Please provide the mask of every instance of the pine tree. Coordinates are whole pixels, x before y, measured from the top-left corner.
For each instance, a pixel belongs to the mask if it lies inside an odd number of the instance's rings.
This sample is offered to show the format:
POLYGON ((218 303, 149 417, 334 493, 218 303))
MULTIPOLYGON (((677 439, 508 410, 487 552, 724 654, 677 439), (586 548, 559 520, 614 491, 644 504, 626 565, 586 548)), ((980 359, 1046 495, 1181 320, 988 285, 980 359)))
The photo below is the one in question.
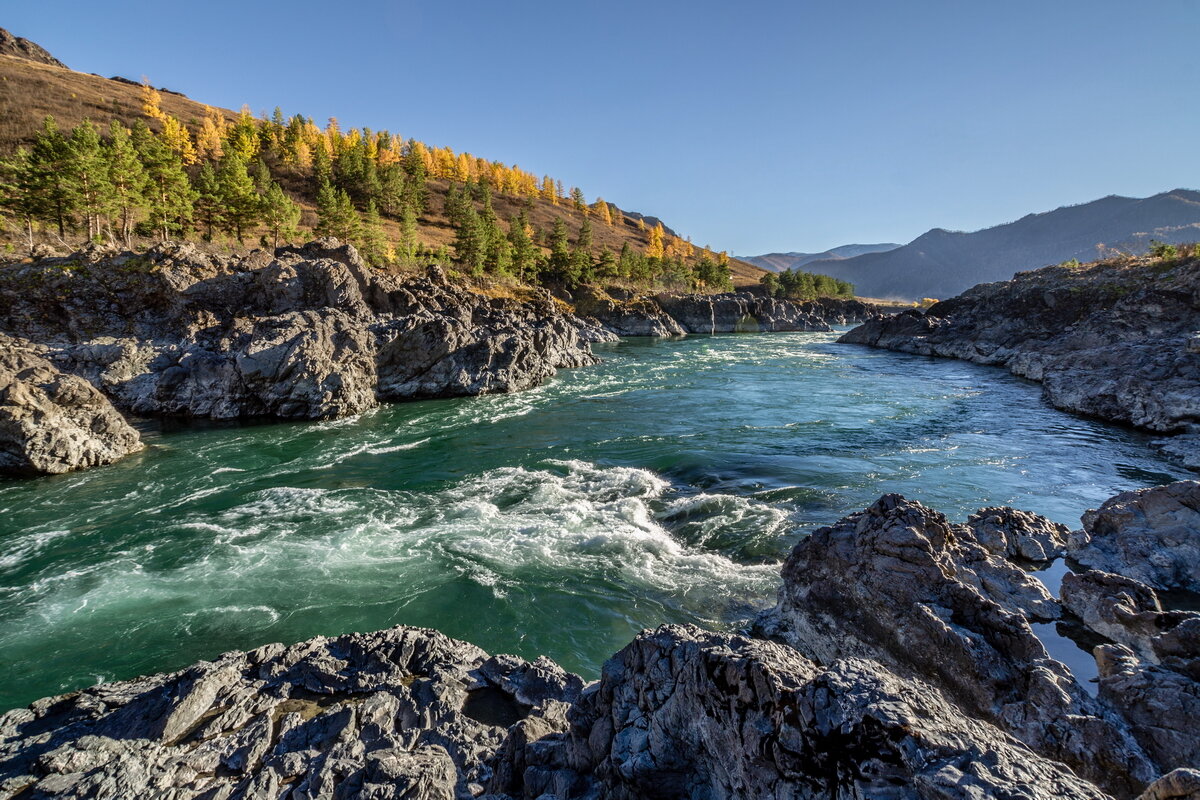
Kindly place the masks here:
POLYGON ((22 147, 9 159, 0 160, 0 205, 17 215, 22 221, 26 230, 28 251, 32 253, 34 245, 34 222, 46 213, 47 208, 41 195, 29 151, 22 147))
POLYGON ((359 249, 367 263, 371 265, 377 265, 394 262, 395 258, 395 253, 383 229, 382 221, 374 201, 368 201, 367 207, 362 218, 362 231, 359 238, 359 249))
POLYGON ((110 138, 105 152, 113 209, 122 239, 126 247, 131 247, 135 212, 148 206, 147 193, 149 185, 145 168, 131 140, 131 132, 115 120, 110 123, 110 138))
POLYGON ((549 244, 550 254, 547 266, 550 279, 565 282, 569 275, 571 263, 571 254, 569 249, 565 225, 561 219, 555 219, 553 227, 549 237, 549 244))
POLYGON ((59 130, 52 115, 44 119, 42 129, 36 136, 29 153, 29 177, 40 197, 43 209, 40 213, 56 224, 60 238, 64 237, 67 219, 75 209, 75 199, 70 180, 70 146, 68 140, 59 130))
POLYGON ((616 257, 608 247, 604 247, 601 251, 600 256, 595 268, 595 273, 598 278, 610 279, 619 277, 619 266, 616 257))
POLYGON ((523 211, 519 216, 510 219, 508 239, 512 247, 512 270, 517 277, 523 279, 532 279, 535 275, 539 252, 530 235, 526 216, 523 211))
POLYGON ((334 188, 329 182, 323 183, 317 197, 318 213, 318 223, 314 231, 318 236, 332 236, 346 242, 357 241, 361 233, 361 222, 349 196, 344 190, 334 188))
POLYGON ((455 259, 473 275, 478 276, 482 274, 487 254, 488 242, 487 233, 477 211, 472 203, 467 203, 465 210, 456 228, 456 236, 454 244, 455 259))
POLYGON ((224 224, 226 231, 234 234, 239 243, 243 243, 246 230, 256 224, 261 215, 261 200, 253 180, 247 172, 246 163, 237 150, 231 150, 221 160, 217 174, 219 194, 223 208, 224 224))
POLYGON ((196 199, 194 208, 199 221, 205 230, 204 239, 211 241, 215 230, 225 224, 224 208, 219 180, 216 172, 208 161, 202 164, 197 176, 195 186, 196 199))
POLYGON ((580 232, 570 256, 570 266, 566 276, 566 283, 570 286, 591 282, 594 278, 592 257, 590 252, 592 244, 592 230, 590 221, 586 216, 581 225, 580 232))
POLYGON ((95 126, 88 119, 73 129, 68 145, 68 157, 67 166, 74 204, 84 218, 89 241, 101 235, 101 222, 109 210, 112 202, 112 187, 109 181, 105 153, 95 126))
POLYGON ((425 162, 426 148, 419 142, 409 139, 406 148, 406 152, 403 163, 408 179, 406 183, 406 202, 410 204, 418 216, 426 211, 427 203, 427 167, 425 162))
POLYGON ((298 225, 301 218, 301 208, 282 189, 279 184, 272 181, 263 195, 261 203, 263 223, 266 225, 272 236, 273 248, 277 249, 281 238, 287 240, 299 235, 298 225))
POLYGON ((573 207, 582 213, 587 213, 587 208, 584 193, 577 187, 572 187, 570 191, 570 195, 573 207))
POLYGON ((386 214, 393 216, 398 215, 406 204, 406 188, 405 173, 401 164, 394 163, 384 166, 379 172, 379 204, 382 211, 386 214))
POLYGON ((400 226, 400 253, 403 258, 410 259, 415 257, 419 243, 417 232, 417 215, 412 203, 404 202, 402 206, 400 226))
POLYGON ((196 194, 192 188, 185 171, 183 158, 171 149, 164 140, 154 135, 145 124, 140 121, 135 124, 131 136, 132 142, 145 169, 148 183, 147 196, 149 203, 149 222, 159 234, 162 241, 168 239, 172 230, 183 234, 191 220, 196 194))

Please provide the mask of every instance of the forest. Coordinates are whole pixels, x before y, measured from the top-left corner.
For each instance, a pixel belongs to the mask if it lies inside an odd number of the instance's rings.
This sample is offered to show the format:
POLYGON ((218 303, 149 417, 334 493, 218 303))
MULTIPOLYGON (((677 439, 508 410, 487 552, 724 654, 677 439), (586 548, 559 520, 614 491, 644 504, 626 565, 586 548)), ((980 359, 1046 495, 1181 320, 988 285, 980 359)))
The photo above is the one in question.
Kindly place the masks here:
POLYGON ((600 280, 648 288, 717 291, 732 289, 728 254, 697 245, 599 198, 589 203, 581 189, 508 165, 362 127, 343 131, 333 118, 323 128, 304 116, 253 115, 245 108, 234 120, 210 108, 201 119, 184 122, 162 111, 159 91, 142 87, 142 119, 127 127, 116 119, 101 127, 88 119, 66 131, 48 116, 31 142, 0 162, 0 208, 30 254, 39 240, 69 247, 82 242, 109 242, 130 248, 158 240, 194 238, 204 242, 270 247, 312 236, 334 236, 354 244, 372 266, 404 268, 433 263, 453 264, 464 276, 568 287, 600 280), (626 239, 619 250, 595 241, 596 226, 637 229, 647 243, 639 248, 626 239), (453 242, 430 245, 421 231, 434 218, 453 227, 453 242), (529 219, 537 202, 566 210, 541 229, 529 219), (502 218, 493 202, 499 196, 517 200, 517 211, 502 218))

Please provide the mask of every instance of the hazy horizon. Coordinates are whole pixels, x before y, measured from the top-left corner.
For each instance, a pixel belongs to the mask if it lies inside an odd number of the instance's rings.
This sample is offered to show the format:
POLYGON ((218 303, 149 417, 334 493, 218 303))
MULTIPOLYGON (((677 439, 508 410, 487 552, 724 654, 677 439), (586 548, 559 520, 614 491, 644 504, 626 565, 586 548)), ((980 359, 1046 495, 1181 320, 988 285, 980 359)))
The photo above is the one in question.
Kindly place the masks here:
POLYGON ((1191 56, 1200 6, 1181 0, 1136 6, 1113 2, 979 6, 939 0, 913 8, 871 2, 832 8, 809 3, 759 3, 732 9, 716 3, 610 4, 585 9, 533 2, 500 7, 475 2, 434 8, 408 3, 379 3, 362 13, 337 15, 309 0, 251 6, 219 0, 198 15, 145 0, 125 0, 99 7, 23 6, 8 9, 0 25, 41 45, 75 70, 148 80, 212 105, 282 111, 398 133, 552 175, 628 209, 657 216, 698 243, 745 255, 791 251, 818 252, 847 243, 908 242, 931 227, 971 231, 1112 194, 1141 197, 1196 184, 1200 166, 1191 135, 1199 113, 1178 91, 1200 78, 1200 67, 1191 56))

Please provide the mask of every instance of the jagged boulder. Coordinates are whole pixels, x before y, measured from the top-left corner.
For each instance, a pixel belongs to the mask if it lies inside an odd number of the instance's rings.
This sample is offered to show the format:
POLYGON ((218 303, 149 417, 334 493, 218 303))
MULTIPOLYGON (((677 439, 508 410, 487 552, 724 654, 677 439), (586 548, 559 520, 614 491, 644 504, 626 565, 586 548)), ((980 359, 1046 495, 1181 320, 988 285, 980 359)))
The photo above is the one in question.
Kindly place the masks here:
POLYGON ((139 435, 103 395, 83 379, 64 373, 15 339, 0 335, 0 473, 23 475, 60 473, 111 463, 143 447, 139 435))
POLYGON ((607 662, 601 679, 570 711, 567 733, 529 731, 503 752, 491 789, 512 796, 621 800, 700 797, 721 800, 774 797, 800 800, 835 797, 906 798, 1104 798, 1104 794, 1061 765, 1035 755, 992 725, 969 719, 925 684, 900 679, 876 662, 849 658, 821 667, 789 647, 766 641, 706 632, 690 626, 666 626, 641 635, 607 662))
POLYGON ((428 800, 469 796, 491 777, 491 760, 511 724, 550 716, 561 721, 563 704, 577 699, 583 682, 545 659, 531 663, 512 657, 491 657, 476 647, 429 630, 402 627, 371 634, 312 639, 292 646, 268 645, 247 653, 233 652, 176 673, 102 685, 0 715, 0 796, 159 798, 272 798, 290 790, 295 797, 428 800))
POLYGON ((1159 590, 1181 589, 1200 593, 1200 481, 1181 481, 1168 485, 1122 493, 1106 501, 1099 509, 1087 512, 1083 517, 1083 530, 1071 536, 1070 558, 1087 567, 1132 578, 1159 590))
POLYGON ((972 518, 976 526, 951 524, 942 514, 896 495, 886 495, 865 511, 856 513, 799 541, 785 562, 778 606, 761 616, 755 627, 765 635, 777 637, 825 666, 845 658, 875 659, 899 675, 934 686, 967 715, 994 724, 1045 757, 1068 764, 1081 775, 1119 796, 1131 796, 1159 773, 1121 720, 1081 689, 1068 668, 1051 657, 1030 626, 1030 621, 1057 618, 1060 609, 1039 581, 992 551, 1027 550, 1025 546, 1009 544, 1036 529, 1035 540, 1055 528, 1049 523, 1032 524, 1026 517, 987 510, 972 518), (980 543, 975 530, 986 523, 990 548, 980 543), (1002 535, 996 530, 1006 519, 1015 524, 1002 535))

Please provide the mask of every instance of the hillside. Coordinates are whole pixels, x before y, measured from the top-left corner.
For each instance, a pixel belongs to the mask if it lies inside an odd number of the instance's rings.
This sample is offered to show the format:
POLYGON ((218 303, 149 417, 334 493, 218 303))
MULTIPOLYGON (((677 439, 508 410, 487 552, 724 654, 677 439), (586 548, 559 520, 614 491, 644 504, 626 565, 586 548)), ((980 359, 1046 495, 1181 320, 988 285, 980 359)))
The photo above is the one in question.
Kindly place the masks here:
MULTIPOLYGON (((144 116, 142 87, 126 79, 113 79, 63 68, 41 47, 0 30, 0 155, 11 154, 21 145, 30 143, 47 115, 53 116, 61 129, 67 131, 88 118, 104 129, 112 119, 130 127, 140 120, 159 132, 161 124, 144 116)), ((516 196, 496 192, 493 200, 496 213, 503 221, 523 210, 534 229, 547 233, 561 219, 573 241, 581 224, 581 215, 566 199, 556 204, 538 197, 516 196)), ((417 239, 428 251, 450 246, 456 232, 446 212, 446 192, 452 181, 430 174, 427 184, 428 199, 417 221, 417 239)), ((627 243, 636 253, 646 253, 652 230, 658 218, 624 210, 613 225, 595 224, 592 232, 593 252, 600 253, 604 247, 616 253, 627 243)), ((172 89, 159 90, 161 112, 184 123, 195 136, 206 114, 216 114, 232 126, 240 115, 226 108, 210 108, 172 89)), ((315 190, 310 180, 271 165, 275 178, 302 209, 301 228, 312 228, 317 222, 315 190)), ((728 266, 735 286, 756 286, 764 270, 732 258, 728 266)), ((385 234, 394 241, 400 236, 399 220, 384 215, 382 225, 385 234)), ((664 224, 666 235, 674 240, 676 234, 664 224)), ((230 251, 238 249, 233 242, 223 242, 230 251)), ((703 249, 697 244, 696 259, 703 249)))
POLYGON ((878 244, 848 244, 817 253, 794 252, 778 253, 770 253, 757 256, 740 256, 741 260, 766 270, 778 273, 789 269, 794 270, 804 269, 808 264, 817 261, 846 259, 867 253, 884 252, 900 247, 898 243, 880 243, 878 244))
POLYGON ((1084 204, 1061 207, 1048 212, 1027 215, 1017 221, 973 232, 954 232, 939 228, 925 233, 907 245, 882 253, 869 253, 846 259, 811 261, 806 268, 852 282, 860 295, 885 298, 914 299, 925 297, 944 298, 956 295, 977 284, 1009 279, 1016 272, 1072 260, 1090 262, 1116 252, 1139 254, 1147 251, 1152 240, 1178 244, 1200 240, 1200 192, 1178 189, 1145 198, 1110 196, 1084 204))

